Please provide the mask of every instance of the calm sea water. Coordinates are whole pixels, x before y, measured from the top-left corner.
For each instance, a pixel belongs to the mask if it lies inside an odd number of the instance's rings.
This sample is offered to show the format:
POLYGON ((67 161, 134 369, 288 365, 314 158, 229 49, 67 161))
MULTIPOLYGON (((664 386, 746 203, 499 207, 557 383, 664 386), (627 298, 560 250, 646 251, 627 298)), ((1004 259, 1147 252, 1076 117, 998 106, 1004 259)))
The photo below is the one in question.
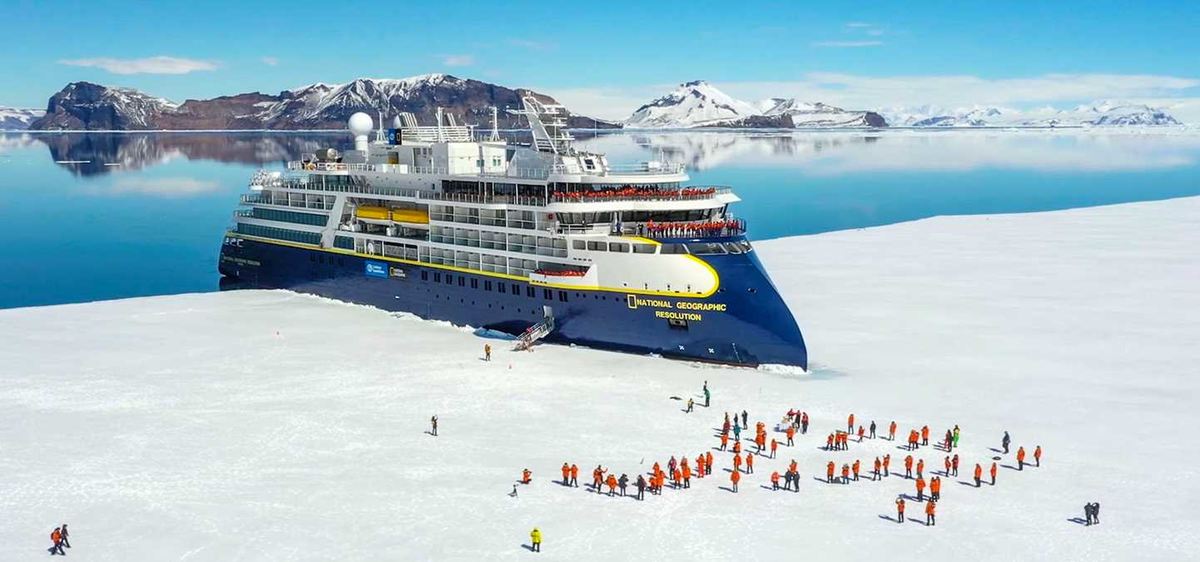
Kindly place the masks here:
MULTIPOLYGON (((1200 195, 1200 135, 1172 133, 1079 133, 946 131, 923 133, 622 133, 582 139, 580 146, 609 154, 611 163, 659 158, 687 163, 694 184, 731 185, 742 198, 734 211, 747 220, 753 240, 881 225, 941 215, 1028 212, 1200 195)), ((152 134, 0 134, 0 220, 6 240, 0 247, 0 308, 78 302, 136 296, 218 290, 217 254, 231 215, 255 168, 280 168, 283 162, 323 146, 346 147, 348 139, 342 134, 160 133, 152 134)))

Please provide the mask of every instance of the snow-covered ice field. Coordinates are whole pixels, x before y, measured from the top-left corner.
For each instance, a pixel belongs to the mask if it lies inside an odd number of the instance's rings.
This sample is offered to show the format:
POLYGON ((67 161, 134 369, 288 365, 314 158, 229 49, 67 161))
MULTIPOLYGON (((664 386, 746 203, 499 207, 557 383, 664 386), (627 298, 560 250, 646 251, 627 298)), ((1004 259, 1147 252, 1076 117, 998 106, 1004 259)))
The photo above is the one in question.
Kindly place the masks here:
MULTIPOLYGON (((47 557, 48 532, 64 521, 72 527, 72 559, 130 561, 514 559, 637 560, 1100 560, 1196 560, 1200 530, 1197 429, 1200 425, 1200 197, 1039 214, 956 217, 757 243, 761 256, 802 325, 815 366, 810 375, 718 367, 555 346, 517 354, 493 339, 494 362, 480 361, 483 340, 467 330, 285 292, 200 294, 0 311, 0 561, 47 557), (742 480, 738 495, 726 491, 730 454, 717 452, 714 476, 642 501, 596 495, 553 483, 564 460, 579 464, 581 485, 596 464, 632 475, 674 455, 694 457, 716 445, 723 411, 743 410, 771 425, 791 406, 809 411, 813 429, 742 480), (893 442, 868 440, 841 452, 820 451, 825 436, 851 413, 884 426, 894 418, 905 431, 928 423, 936 437, 955 424, 962 426, 962 478, 945 478, 936 527, 893 521, 895 496, 915 491, 902 477, 832 486, 822 482, 826 461, 849 462, 891 452, 895 468, 905 455, 893 442), (988 461, 1006 428, 1017 445, 1045 447, 1043 467, 1021 471, 1001 468, 997 486, 963 486, 975 462, 988 461), (764 490, 769 473, 795 457, 802 473, 800 493, 764 490), (713 406, 687 415, 671 396, 697 396, 705 379, 713 391, 713 406), (1073 522, 1087 501, 1102 502, 1101 525, 1089 528, 1073 522), (508 493, 523 467, 532 468, 535 480, 512 499, 508 493), (523 549, 534 525, 544 532, 543 554, 523 549), (425 434, 434 413, 441 417, 440 437, 425 434)), ((917 455, 939 470, 943 455, 927 446, 917 455)), ((923 519, 921 504, 910 502, 908 516, 923 519)))

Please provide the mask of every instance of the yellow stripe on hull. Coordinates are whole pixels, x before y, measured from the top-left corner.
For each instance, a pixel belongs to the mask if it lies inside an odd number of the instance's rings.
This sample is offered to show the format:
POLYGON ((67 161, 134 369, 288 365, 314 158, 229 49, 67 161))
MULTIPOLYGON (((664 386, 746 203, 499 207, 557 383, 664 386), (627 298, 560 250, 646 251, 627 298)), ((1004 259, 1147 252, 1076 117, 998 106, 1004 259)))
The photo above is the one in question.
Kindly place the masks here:
POLYGON ((714 280, 712 288, 707 292, 696 294, 670 291, 640 290, 629 288, 612 288, 593 285, 584 286, 534 281, 526 277, 416 261, 407 259, 361 253, 340 248, 326 248, 314 245, 255 236, 234 232, 227 232, 225 236, 303 249, 314 250, 369 259, 420 266, 482 276, 527 282, 536 286, 570 290, 597 291, 631 294, 693 298, 706 298, 716 293, 719 286, 720 277, 714 268, 706 262, 689 254, 684 255, 700 264, 712 274, 714 280))

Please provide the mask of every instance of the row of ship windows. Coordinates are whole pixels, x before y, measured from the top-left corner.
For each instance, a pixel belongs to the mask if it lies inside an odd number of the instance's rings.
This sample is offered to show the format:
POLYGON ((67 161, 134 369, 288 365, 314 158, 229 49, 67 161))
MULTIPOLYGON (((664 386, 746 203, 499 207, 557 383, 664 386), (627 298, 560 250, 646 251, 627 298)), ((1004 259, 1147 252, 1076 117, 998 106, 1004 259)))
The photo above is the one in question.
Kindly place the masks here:
MULTIPOLYGON (((659 246, 661 254, 690 254, 699 255, 740 254, 749 252, 751 248, 750 243, 744 240, 733 242, 704 242, 683 244, 679 243, 664 243, 659 246)), ((632 249, 633 253, 648 254, 655 254, 655 246, 651 244, 574 240, 572 244, 573 249, 579 250, 600 251, 627 253, 632 249)))
MULTIPOLYGON (((521 293, 521 285, 514 283, 507 283, 499 281, 483 280, 483 291, 495 291, 502 294, 507 294, 511 285, 511 295, 518 297, 521 293)), ((452 286, 455 282, 455 275, 448 273, 444 274, 436 271, 431 274, 434 283, 444 283, 452 286)), ((458 286, 465 287, 469 284, 472 289, 480 289, 480 280, 473 278, 469 279, 463 275, 458 275, 457 280, 458 286)), ((556 291, 550 289, 542 288, 542 297, 547 300, 554 300, 556 291)), ((528 298, 536 298, 536 289, 532 286, 525 286, 525 293, 528 298)), ((566 292, 559 290, 556 298, 561 302, 567 302, 568 296, 566 292)), ((430 281, 431 271, 421 271, 421 281, 430 281)))
POLYGON ((325 226, 329 217, 322 215, 256 207, 252 209, 252 217, 260 219, 267 220, 286 222, 316 226, 325 226))
POLYGON ((273 227, 241 223, 237 223, 236 230, 238 233, 267 238, 310 244, 320 244, 321 238, 320 233, 305 232, 273 227))

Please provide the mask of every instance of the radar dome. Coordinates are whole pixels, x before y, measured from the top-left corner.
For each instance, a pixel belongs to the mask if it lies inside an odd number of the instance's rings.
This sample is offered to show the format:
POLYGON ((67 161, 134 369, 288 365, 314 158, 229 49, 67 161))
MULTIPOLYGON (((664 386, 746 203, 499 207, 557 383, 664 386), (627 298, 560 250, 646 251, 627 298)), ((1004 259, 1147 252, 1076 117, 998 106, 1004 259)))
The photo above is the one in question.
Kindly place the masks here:
POLYGON ((392 122, 392 128, 394 128, 398 129, 402 128, 402 124, 401 120, 399 116, 394 116, 392 122))
POLYGON ((374 127, 373 121, 368 114, 361 112, 357 112, 352 115, 348 122, 349 130, 356 136, 362 136, 366 135, 372 131, 374 127))

